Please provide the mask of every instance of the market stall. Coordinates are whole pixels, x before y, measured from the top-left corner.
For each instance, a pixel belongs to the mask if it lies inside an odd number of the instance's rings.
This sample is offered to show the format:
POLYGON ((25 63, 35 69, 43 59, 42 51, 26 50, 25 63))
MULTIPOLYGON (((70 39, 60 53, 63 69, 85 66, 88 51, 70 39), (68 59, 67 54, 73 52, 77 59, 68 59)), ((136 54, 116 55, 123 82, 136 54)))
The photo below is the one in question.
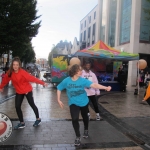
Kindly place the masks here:
MULTIPOLYGON (((101 41, 98 41, 98 42, 91 46, 85 49, 77 51, 74 55, 74 56, 79 57, 84 61, 86 59, 90 59, 92 62, 93 66, 93 70, 92 70, 96 75, 99 81, 102 85, 108 85, 108 84, 112 86, 112 89, 116 91, 120 89, 119 84, 117 79, 118 73, 119 68, 122 67, 123 63, 128 65, 128 61, 139 60, 139 54, 128 53, 126 52, 122 52, 107 45, 101 41)), ((128 68, 126 67, 124 67, 126 71, 126 75, 127 74, 128 68)))

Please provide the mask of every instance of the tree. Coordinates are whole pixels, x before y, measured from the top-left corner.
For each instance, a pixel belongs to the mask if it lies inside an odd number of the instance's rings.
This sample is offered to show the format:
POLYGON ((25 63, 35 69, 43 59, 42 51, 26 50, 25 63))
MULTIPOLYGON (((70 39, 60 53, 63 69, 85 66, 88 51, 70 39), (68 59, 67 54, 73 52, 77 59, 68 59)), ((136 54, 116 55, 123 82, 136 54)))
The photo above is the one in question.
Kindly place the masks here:
POLYGON ((37 11, 36 9, 37 1, 35 0, 1 0, 0 3, 0 53, 8 53, 10 49, 13 53, 12 52, 13 56, 16 56, 23 57, 24 52, 26 51, 26 47, 25 45, 29 43, 32 39, 32 38, 36 36, 38 32, 38 30, 40 26, 41 21, 35 23, 40 16, 36 16, 37 11))
POLYGON ((54 44, 53 46, 50 53, 49 52, 48 61, 49 66, 51 66, 52 62, 52 58, 53 54, 58 54, 58 50, 56 46, 54 44))
POLYGON ((21 58, 21 61, 25 63, 25 64, 31 62, 35 63, 36 59, 35 57, 35 53, 33 48, 31 42, 25 45, 26 47, 24 52, 21 58))

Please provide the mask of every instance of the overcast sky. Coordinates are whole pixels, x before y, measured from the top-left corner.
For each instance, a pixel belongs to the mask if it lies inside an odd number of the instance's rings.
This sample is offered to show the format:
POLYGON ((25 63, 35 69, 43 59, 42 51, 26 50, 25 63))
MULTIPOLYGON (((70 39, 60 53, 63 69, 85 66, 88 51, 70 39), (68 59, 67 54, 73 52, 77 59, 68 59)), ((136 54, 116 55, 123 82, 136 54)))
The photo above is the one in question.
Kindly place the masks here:
POLYGON ((82 20, 85 16, 89 12, 97 5, 98 1, 99 0, 37 0, 38 2, 37 8, 38 10, 38 14, 36 15, 41 15, 40 20, 42 21, 41 26, 39 30, 39 32, 37 36, 33 38, 32 43, 33 44, 37 59, 38 58, 48 58, 48 55, 51 49, 53 44, 57 44, 60 40, 65 40, 73 42, 75 36, 79 41, 79 36, 80 20, 82 20))

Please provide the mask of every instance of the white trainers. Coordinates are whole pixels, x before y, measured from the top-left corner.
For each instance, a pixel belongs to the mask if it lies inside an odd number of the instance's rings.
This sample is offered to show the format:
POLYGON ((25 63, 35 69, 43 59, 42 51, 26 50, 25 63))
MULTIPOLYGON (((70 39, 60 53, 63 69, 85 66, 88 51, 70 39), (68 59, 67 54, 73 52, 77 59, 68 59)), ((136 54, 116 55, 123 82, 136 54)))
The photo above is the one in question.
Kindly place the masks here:
POLYGON ((96 114, 96 119, 97 121, 101 119, 100 115, 98 114, 96 114))
POLYGON ((90 122, 90 113, 88 113, 88 116, 90 122))

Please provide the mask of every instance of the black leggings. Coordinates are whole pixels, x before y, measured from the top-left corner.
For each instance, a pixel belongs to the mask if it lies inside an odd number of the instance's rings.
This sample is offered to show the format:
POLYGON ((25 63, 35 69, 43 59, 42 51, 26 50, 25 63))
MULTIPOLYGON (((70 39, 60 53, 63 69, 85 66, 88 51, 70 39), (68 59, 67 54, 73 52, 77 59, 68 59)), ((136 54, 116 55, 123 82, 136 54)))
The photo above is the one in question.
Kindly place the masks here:
POLYGON ((80 133, 79 128, 80 128, 79 123, 79 115, 81 109, 81 114, 83 119, 84 127, 85 130, 88 130, 88 126, 89 120, 87 113, 88 113, 88 103, 86 106, 82 107, 77 106, 73 104, 71 105, 70 106, 70 114, 71 112, 72 123, 75 133, 77 137, 80 137, 80 133))
POLYGON ((36 116, 36 118, 39 118, 39 114, 38 109, 35 104, 34 102, 33 95, 32 91, 30 92, 29 92, 26 94, 20 94, 16 93, 15 104, 16 111, 19 118, 20 123, 21 122, 24 122, 23 117, 22 110, 21 109, 21 105, 23 101, 25 95, 27 99, 29 104, 32 108, 36 116))
MULTIPOLYGON (((98 105, 97 100, 95 95, 91 95, 93 96, 88 96, 89 100, 92 102, 94 109, 96 113, 99 113, 98 105)), ((89 114, 89 110, 88 108, 88 112, 89 114)))

